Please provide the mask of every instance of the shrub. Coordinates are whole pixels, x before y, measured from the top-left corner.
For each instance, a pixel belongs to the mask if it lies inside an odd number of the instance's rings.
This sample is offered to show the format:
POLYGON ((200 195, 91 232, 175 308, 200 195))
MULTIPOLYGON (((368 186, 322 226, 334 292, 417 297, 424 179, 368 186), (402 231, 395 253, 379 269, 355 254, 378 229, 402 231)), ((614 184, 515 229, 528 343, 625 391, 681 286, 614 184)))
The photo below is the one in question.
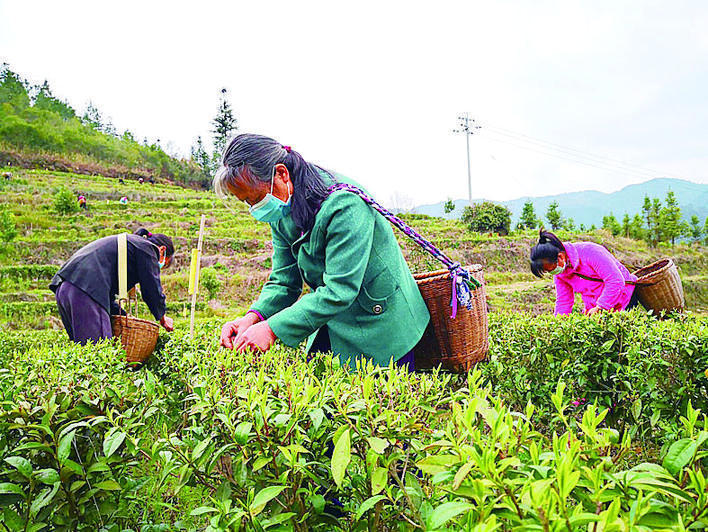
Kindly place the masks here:
POLYGON ((493 232, 502 235, 508 235, 511 221, 511 211, 504 206, 490 202, 483 202, 466 207, 463 211, 462 218, 462 222, 467 226, 469 231, 480 232, 493 232))
POLYGON ((54 199, 54 208, 57 213, 62 214, 69 214, 77 212, 79 209, 77 199, 71 190, 63 186, 62 185, 55 194, 54 199))
MULTIPOLYGON (((578 414, 562 381, 548 387, 550 406, 513 408, 484 382, 481 367, 462 379, 437 373, 411 374, 400 368, 363 366, 353 373, 326 354, 307 359, 302 353, 277 345, 265 354, 237 353, 220 349, 214 323, 203 323, 192 339, 184 332, 174 332, 144 368, 129 373, 118 360, 122 353, 112 343, 79 347, 50 334, 1 335, 0 346, 0 481, 1 523, 9 530, 179 529, 185 527, 203 530, 408 530, 581 529, 598 524, 598 529, 699 529, 707 525, 706 452, 708 421, 689 401, 679 414, 674 441, 651 463, 636 463, 630 429, 621 434, 606 423, 611 411, 593 403, 578 414), (548 417, 559 430, 548 435, 537 430, 548 417)), ((691 331, 670 320, 662 331, 678 327, 669 344, 691 331)), ((584 343, 574 340, 576 348, 590 349, 597 338, 590 334, 584 343)), ((661 331, 654 329, 649 334, 658 342, 661 331)))
POLYGON ((482 365, 480 369, 497 394, 504 398, 513 409, 521 409, 529 402, 538 407, 538 419, 552 430, 553 413, 552 394, 559 379, 566 382, 575 402, 574 407, 580 417, 586 405, 594 402, 608 409, 606 424, 622 432, 628 431, 633 438, 661 441, 672 438, 679 429, 679 418, 690 403, 708 411, 708 323, 702 318, 685 316, 660 321, 639 310, 630 312, 608 313, 593 317, 576 314, 562 317, 544 316, 531 317, 514 314, 490 314, 491 349, 488 363, 482 365))
POLYGON ((216 269, 213 267, 207 267, 200 271, 200 284, 207 292, 209 299, 214 299, 223 288, 223 284, 217 275, 216 269))
POLYGON ((1 244, 4 245, 14 240, 17 235, 17 230, 15 220, 13 215, 6 206, 0 206, 0 237, 2 240, 1 244))

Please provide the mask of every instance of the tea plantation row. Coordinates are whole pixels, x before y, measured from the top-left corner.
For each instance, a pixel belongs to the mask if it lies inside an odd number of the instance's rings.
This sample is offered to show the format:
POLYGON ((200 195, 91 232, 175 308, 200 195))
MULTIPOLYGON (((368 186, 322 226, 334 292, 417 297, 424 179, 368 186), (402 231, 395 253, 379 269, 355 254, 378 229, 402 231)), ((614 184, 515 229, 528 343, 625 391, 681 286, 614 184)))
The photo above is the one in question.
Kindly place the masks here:
POLYGON ((6 530, 479 530, 699 530, 708 525, 706 389, 708 385, 708 333, 705 321, 692 317, 660 322, 636 312, 592 318, 531 319, 509 314, 491 314, 491 358, 466 377, 432 373, 410 375, 399 369, 365 367, 350 373, 327 355, 308 360, 303 353, 278 346, 264 355, 236 354, 217 347, 217 323, 202 323, 193 341, 180 331, 168 337, 146 366, 129 372, 120 361, 121 353, 113 344, 83 347, 71 345, 57 332, 4 334, 0 339, 0 521, 6 530))

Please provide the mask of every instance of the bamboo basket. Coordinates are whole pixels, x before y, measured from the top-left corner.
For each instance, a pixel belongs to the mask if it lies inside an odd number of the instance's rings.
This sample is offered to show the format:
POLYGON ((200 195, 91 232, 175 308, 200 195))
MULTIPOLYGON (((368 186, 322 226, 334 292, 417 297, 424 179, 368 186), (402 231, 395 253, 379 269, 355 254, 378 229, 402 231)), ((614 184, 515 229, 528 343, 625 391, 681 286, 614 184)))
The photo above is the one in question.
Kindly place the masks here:
POLYGON ((657 261, 634 272, 638 279, 636 285, 637 296, 641 304, 648 310, 653 310, 655 314, 672 311, 682 312, 685 307, 684 293, 678 269, 672 259, 668 258, 657 261))
POLYGON ((460 304, 455 319, 451 318, 452 281, 448 270, 440 270, 413 275, 428 308, 431 318, 428 328, 414 351, 416 369, 430 369, 438 366, 450 371, 461 373, 469 371, 474 365, 485 358, 489 348, 487 309, 482 265, 473 265, 466 268, 475 279, 483 285, 471 292, 472 306, 470 310, 460 304))
MULTIPOLYGON (((154 322, 133 316, 132 317, 129 312, 125 315, 120 314, 111 316, 112 331, 114 337, 120 338, 120 342, 126 353, 126 359, 128 363, 142 363, 152 354, 156 346, 159 335, 159 325, 154 322)), ((135 299, 135 307, 137 312, 137 299, 135 299)), ((130 309, 130 300, 128 300, 128 309, 130 309)))

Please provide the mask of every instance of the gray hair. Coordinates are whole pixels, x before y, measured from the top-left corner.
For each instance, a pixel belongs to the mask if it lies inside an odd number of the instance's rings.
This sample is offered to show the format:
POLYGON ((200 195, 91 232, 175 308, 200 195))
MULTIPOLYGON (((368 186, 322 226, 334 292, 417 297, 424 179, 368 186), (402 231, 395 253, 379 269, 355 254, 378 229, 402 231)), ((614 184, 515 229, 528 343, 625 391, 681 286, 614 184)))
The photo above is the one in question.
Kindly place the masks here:
POLYGON ((299 153, 269 137, 253 134, 240 134, 233 138, 225 148, 222 158, 222 167, 214 177, 213 184, 215 192, 222 197, 230 195, 229 186, 239 182, 254 185, 258 182, 271 182, 273 169, 278 164, 284 164, 288 170, 293 184, 291 213, 296 226, 303 231, 309 230, 314 223, 314 219, 323 201, 329 194, 325 177, 329 177, 333 184, 336 180, 332 173, 304 160, 299 153))
POLYGON ((266 136, 251 134, 242 134, 233 138, 225 148, 221 161, 222 165, 215 175, 213 181, 214 190, 219 197, 227 197, 231 194, 228 186, 238 182, 244 182, 254 186, 258 182, 271 182, 273 168, 278 164, 284 164, 288 153, 287 149, 275 140, 266 136))

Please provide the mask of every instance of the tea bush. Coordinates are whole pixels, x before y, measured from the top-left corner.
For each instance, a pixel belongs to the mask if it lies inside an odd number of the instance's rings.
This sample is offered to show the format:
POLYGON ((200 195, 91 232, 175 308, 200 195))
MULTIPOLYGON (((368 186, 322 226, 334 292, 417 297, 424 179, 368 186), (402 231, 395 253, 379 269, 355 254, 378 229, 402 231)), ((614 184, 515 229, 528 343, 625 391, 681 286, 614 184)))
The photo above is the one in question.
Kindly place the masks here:
MULTIPOLYGON (((672 440, 653 463, 639 463, 633 453, 632 430, 618 431, 608 424, 609 409, 591 404, 578 413, 563 381, 549 385, 549 406, 512 408, 483 379, 484 365, 464 378, 437 373, 409 374, 400 368, 364 366, 354 373, 325 354, 308 359, 303 353, 279 346, 264 354, 237 354, 218 348, 217 321, 199 325, 194 340, 181 331, 163 337, 157 353, 144 367, 128 372, 116 346, 109 342, 95 346, 75 346, 58 333, 4 334, 0 337, 0 453, 0 522, 7 530, 460 530, 577 530, 593 527, 604 530, 701 529, 708 523, 708 494, 706 486, 708 419, 688 401, 681 412, 671 412, 672 440), (543 429, 548 418, 558 430, 543 429)), ((493 323, 495 364, 499 364, 500 339, 518 342, 529 330, 505 317, 493 323)), ((580 352, 593 352, 596 336, 581 337, 593 324, 571 319, 566 326, 580 352)), ((691 334, 690 322, 658 322, 648 336, 678 328, 665 345, 691 334)), ((611 316, 609 325, 636 330, 611 316)))
POLYGON ((606 313, 592 318, 583 315, 526 317, 516 314, 490 314, 491 348, 489 362, 480 366, 483 374, 491 384, 495 394, 504 398, 512 409, 522 409, 529 401, 537 407, 540 422, 552 426, 554 410, 551 398, 557 382, 561 380, 566 382, 573 401, 570 405, 581 415, 586 404, 593 403, 608 409, 607 424, 623 433, 626 429, 634 439, 670 439, 678 429, 680 417, 690 402, 705 412, 708 407, 708 321, 699 317, 681 316, 661 321, 637 310, 629 313, 606 313))
POLYGON ((67 214, 78 212, 79 208, 77 201, 77 199, 72 191, 63 186, 59 188, 54 197, 54 208, 57 213, 66 215, 67 214))

